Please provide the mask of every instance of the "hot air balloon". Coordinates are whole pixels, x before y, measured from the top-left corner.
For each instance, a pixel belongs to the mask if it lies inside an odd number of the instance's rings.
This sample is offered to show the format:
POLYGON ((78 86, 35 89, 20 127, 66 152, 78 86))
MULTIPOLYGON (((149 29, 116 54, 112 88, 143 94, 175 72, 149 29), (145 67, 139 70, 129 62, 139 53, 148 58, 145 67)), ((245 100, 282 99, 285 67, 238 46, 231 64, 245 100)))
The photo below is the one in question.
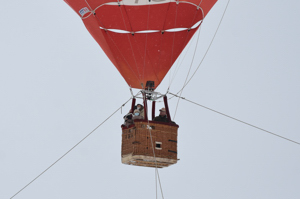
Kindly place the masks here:
MULTIPOLYGON (((179 126, 171 121, 166 95, 163 95, 155 91, 178 57, 200 26, 203 20, 217 0, 186 0, 184 1, 176 0, 64 0, 79 16, 90 33, 100 46, 131 88, 142 89, 141 92, 145 110, 143 120, 136 120, 134 125, 127 127, 122 125, 122 163, 150 167, 165 167, 177 163, 177 130, 179 126), (164 100, 168 122, 156 122, 148 120, 147 107, 147 100, 152 100, 152 119, 154 118, 155 112, 155 101, 162 97, 164 100)), ((131 114, 132 114, 135 104, 135 98, 133 96, 131 114)))

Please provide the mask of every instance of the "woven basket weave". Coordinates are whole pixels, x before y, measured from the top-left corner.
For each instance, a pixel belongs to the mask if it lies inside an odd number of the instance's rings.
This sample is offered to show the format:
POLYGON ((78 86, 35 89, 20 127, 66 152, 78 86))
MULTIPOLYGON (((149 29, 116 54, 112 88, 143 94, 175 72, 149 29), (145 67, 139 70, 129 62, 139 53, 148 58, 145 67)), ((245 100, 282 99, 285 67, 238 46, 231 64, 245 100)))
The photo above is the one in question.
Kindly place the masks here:
POLYGON ((160 168, 165 167, 177 163, 177 135, 178 125, 171 124, 165 123, 161 123, 139 120, 140 121, 135 121, 135 125, 128 128, 122 128, 122 163, 130 165, 142 166, 151 167, 156 167, 160 168), (153 147, 155 153, 155 157, 154 159, 153 147), (152 144, 151 141, 151 136, 152 138, 152 144))

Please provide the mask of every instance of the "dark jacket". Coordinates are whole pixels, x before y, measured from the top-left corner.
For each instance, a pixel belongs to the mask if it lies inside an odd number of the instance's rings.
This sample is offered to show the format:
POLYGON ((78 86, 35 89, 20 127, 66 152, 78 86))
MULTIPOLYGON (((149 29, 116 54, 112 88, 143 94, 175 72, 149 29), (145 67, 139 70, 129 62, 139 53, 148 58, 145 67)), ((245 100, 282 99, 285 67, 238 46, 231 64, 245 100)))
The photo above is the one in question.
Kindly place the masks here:
POLYGON ((164 116, 158 115, 160 116, 155 117, 153 121, 166 122, 168 122, 167 116, 166 115, 164 116))

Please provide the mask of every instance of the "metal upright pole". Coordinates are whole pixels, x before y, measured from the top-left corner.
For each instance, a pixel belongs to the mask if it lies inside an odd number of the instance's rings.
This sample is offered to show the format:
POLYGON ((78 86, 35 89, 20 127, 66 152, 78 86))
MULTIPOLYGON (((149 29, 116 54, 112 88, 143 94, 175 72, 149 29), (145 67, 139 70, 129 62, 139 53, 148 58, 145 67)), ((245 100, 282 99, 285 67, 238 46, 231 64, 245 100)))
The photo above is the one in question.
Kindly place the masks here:
POLYGON ((171 117, 169 111, 167 99, 167 97, 165 94, 164 98, 164 102, 167 116, 168 122, 171 122, 171 117))
POLYGON ((144 110, 144 120, 148 120, 148 109, 147 104, 146 93, 145 92, 141 93, 143 94, 143 98, 144 110))
POLYGON ((130 113, 133 113, 135 105, 136 99, 137 98, 133 98, 132 101, 132 103, 130 113))
POLYGON ((152 104, 152 120, 154 120, 155 116, 155 107, 156 101, 153 101, 152 104))

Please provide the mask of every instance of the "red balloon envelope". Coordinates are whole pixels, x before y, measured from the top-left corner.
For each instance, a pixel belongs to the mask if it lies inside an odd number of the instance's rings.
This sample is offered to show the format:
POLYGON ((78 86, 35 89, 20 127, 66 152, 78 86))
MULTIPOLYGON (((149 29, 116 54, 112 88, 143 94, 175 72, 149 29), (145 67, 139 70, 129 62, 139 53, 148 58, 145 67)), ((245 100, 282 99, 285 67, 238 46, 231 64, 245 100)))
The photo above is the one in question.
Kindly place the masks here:
POLYGON ((133 88, 140 88, 144 89, 147 81, 154 81, 156 88, 160 83, 200 25, 203 19, 216 2, 218 0, 187 0, 183 1, 165 0, 125 0, 121 1, 105 0, 65 0, 82 19, 87 29, 103 50, 121 74, 129 86, 133 88))

